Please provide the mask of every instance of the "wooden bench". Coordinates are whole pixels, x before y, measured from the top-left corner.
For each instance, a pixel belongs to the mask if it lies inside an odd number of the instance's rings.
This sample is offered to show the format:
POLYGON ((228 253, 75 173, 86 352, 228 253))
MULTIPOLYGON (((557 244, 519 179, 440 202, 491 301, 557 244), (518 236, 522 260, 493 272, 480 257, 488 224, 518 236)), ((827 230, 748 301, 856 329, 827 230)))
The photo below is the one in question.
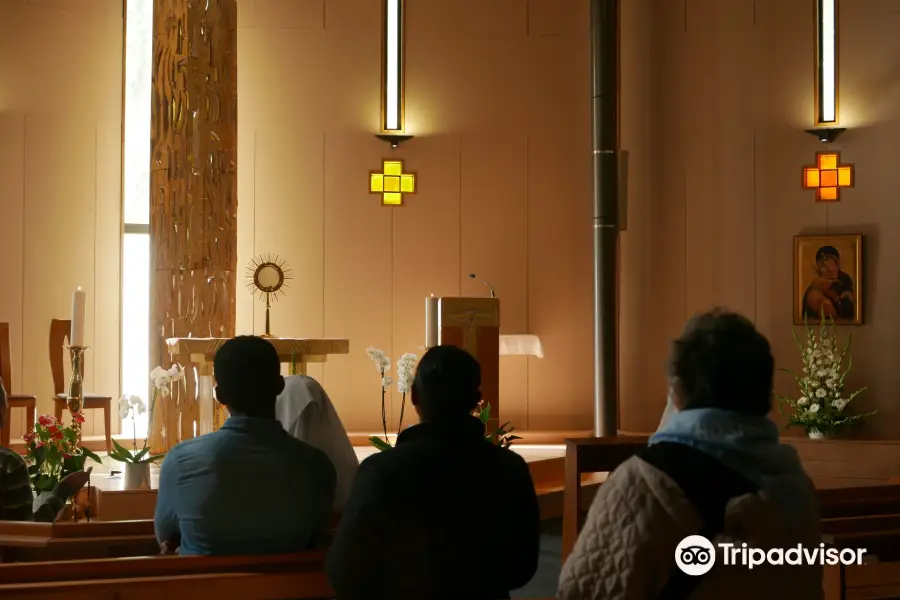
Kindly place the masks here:
POLYGON ((639 434, 630 434, 611 437, 572 439, 565 439, 566 452, 565 459, 563 513, 562 550, 561 554, 563 563, 574 547, 581 525, 583 510, 582 481, 584 475, 601 472, 611 472, 623 462, 648 445, 649 435, 639 434))
MULTIPOLYGON (((900 472, 900 442, 845 442, 838 440, 827 441, 783 438, 784 442, 795 446, 805 467, 816 483, 822 521, 823 537, 838 548, 867 548, 869 555, 877 555, 880 561, 900 560, 900 553, 891 549, 900 546, 900 484, 892 480, 894 474, 900 472)), ((604 438, 566 439, 565 508, 564 512, 562 557, 563 563, 574 548, 583 515, 581 483, 585 474, 601 471, 610 472, 645 446, 648 436, 633 435, 604 438)), ((887 598, 900 597, 900 564, 889 562, 841 569, 828 569, 824 582, 830 598, 887 598)))
POLYGON ((823 521, 823 541, 834 549, 856 551, 865 548, 864 565, 826 565, 823 584, 826 600, 859 600, 888 599, 900 597, 900 515, 875 515, 877 516, 842 518, 823 521))
POLYGON ((41 563, 0 564, 0 597, 7 598, 75 599, 104 598, 154 599, 164 597, 168 600, 203 597, 276 598, 296 598, 326 600, 335 597, 324 574, 324 550, 297 554, 236 557, 192 557, 164 556, 41 563))
POLYGON ((99 558, 112 558, 136 556, 147 556, 159 554, 159 547, 156 539, 152 520, 103 522, 68 522, 46 523, 0 521, 0 562, 41 561, 54 561, 99 558))

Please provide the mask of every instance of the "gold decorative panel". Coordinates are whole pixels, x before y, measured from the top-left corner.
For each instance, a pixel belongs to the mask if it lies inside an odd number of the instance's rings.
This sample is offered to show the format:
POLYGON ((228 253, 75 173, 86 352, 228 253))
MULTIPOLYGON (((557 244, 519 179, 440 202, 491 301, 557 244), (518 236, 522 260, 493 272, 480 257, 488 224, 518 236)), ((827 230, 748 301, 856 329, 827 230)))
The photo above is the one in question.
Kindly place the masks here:
POLYGON ((382 205, 389 206, 403 206, 404 194, 415 194, 416 174, 404 172, 402 160, 383 160, 383 170, 379 172, 370 172, 370 182, 369 189, 370 193, 382 195, 382 205))
MULTIPOLYGON (((150 229, 151 243, 151 362, 166 366, 170 363, 164 339, 178 337, 229 337, 234 335, 236 266, 237 161, 237 9, 235 0, 154 0, 150 229)), ((187 398, 172 397, 165 419, 153 419, 150 434, 153 446, 164 451, 179 440, 193 437, 199 410, 194 396, 195 374, 188 372, 187 398)))

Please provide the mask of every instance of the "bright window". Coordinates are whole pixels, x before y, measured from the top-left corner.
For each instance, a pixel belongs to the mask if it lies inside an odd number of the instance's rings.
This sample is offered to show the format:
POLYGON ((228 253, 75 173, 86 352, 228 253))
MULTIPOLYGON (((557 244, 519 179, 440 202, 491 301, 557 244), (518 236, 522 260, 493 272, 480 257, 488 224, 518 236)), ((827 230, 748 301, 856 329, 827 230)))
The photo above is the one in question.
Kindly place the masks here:
MULTIPOLYGON (((139 395, 149 406, 149 340, 150 318, 149 309, 150 255, 149 216, 151 133, 151 99, 153 31, 153 2, 145 0, 126 0, 123 167, 123 226, 124 236, 122 248, 122 325, 121 329, 122 367, 121 377, 123 393, 139 395)), ((135 429, 138 437, 146 437, 148 424, 147 415, 143 414, 134 424, 130 419, 122 421, 122 433, 131 434, 135 429)))

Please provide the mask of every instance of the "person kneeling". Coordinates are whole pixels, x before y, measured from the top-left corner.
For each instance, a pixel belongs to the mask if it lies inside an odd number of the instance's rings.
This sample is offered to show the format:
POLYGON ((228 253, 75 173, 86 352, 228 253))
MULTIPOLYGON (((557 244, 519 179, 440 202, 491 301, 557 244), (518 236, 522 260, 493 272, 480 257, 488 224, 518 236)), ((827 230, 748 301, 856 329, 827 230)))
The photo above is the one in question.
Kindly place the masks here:
POLYGON ((218 431, 178 444, 167 455, 162 466, 155 518, 156 534, 163 550, 177 548, 180 555, 289 553, 321 545, 330 524, 336 481, 334 466, 323 452, 291 436, 275 418, 276 399, 284 387, 278 354, 269 342, 259 337, 241 336, 227 341, 218 351, 214 360, 217 400, 228 408, 230 416, 218 431))

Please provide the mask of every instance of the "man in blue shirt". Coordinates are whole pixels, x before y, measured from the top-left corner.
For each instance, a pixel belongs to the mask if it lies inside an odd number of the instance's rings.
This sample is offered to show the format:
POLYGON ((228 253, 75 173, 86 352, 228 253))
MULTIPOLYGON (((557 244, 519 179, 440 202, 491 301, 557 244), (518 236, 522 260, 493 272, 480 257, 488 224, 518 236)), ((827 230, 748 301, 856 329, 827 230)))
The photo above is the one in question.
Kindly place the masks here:
POLYGON ((164 549, 178 547, 181 555, 224 555, 296 552, 320 545, 329 526, 336 483, 336 471, 325 453, 289 435, 275 417, 276 399, 284 387, 279 358, 273 346, 263 338, 240 336, 225 342, 214 358, 217 400, 228 408, 231 416, 218 431, 179 444, 169 452, 162 467, 155 518, 156 537, 164 549))

